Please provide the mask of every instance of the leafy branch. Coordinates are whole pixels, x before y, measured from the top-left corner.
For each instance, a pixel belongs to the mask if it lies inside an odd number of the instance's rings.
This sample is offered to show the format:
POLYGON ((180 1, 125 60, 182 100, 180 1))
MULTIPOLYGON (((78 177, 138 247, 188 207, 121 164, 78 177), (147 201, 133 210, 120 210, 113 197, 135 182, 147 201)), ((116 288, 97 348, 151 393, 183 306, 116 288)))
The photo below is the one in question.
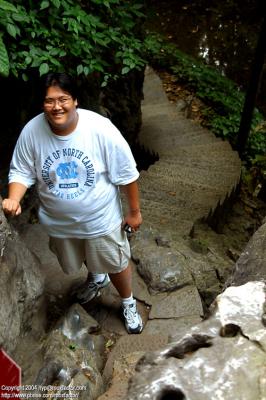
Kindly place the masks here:
POLYGON ((70 0, 45 0, 38 2, 31 0, 18 0, 10 2, 5 0, 0 0, 0 75, 5 77, 12 75, 27 80, 33 69, 38 69, 40 75, 47 73, 49 70, 58 71, 66 70, 71 73, 88 75, 96 72, 100 74, 103 85, 116 74, 125 74, 134 69, 141 69, 145 64, 141 43, 141 37, 137 37, 138 26, 144 15, 142 11, 143 5, 141 1, 113 0, 93 0, 89 2, 70 0))

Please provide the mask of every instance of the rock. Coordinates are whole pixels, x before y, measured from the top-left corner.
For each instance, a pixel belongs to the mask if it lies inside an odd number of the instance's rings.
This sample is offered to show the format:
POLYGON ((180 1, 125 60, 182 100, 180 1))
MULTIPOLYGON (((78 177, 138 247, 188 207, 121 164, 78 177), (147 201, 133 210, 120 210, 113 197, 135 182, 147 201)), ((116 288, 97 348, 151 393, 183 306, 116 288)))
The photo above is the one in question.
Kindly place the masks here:
POLYGON ((48 385, 57 386, 63 385, 67 387, 61 392, 58 387, 56 391, 58 394, 67 392, 71 393, 71 387, 76 386, 83 387, 79 390, 76 390, 75 394, 79 394, 80 399, 88 399, 93 400, 99 397, 104 391, 103 383, 99 369, 102 369, 105 361, 105 341, 103 337, 95 336, 88 333, 98 328, 97 322, 84 311, 81 306, 74 304, 68 311, 65 316, 61 318, 56 327, 49 333, 44 341, 42 351, 44 355, 43 364, 36 377, 35 384, 43 387, 48 385))
POLYGON ((175 105, 176 105, 176 108, 178 112, 185 111, 188 106, 188 103, 183 99, 178 99, 175 105))
POLYGON ((233 285, 242 285, 248 282, 253 280, 257 280, 266 281, 266 266, 265 262, 266 254, 266 224, 263 224, 255 233, 252 237, 244 250, 241 254, 236 264, 232 275, 229 279, 226 286, 233 285))
POLYGON ((164 319, 177 318, 185 316, 203 316, 203 310, 201 300, 198 292, 196 286, 187 286, 183 288, 174 292, 168 293, 162 293, 152 296, 152 306, 151 311, 149 315, 149 319, 159 318, 164 319))
POLYGON ((220 294, 223 287, 223 285, 219 283, 217 283, 212 286, 205 288, 207 289, 202 289, 200 292, 202 300, 203 301, 205 306, 208 307, 212 304, 216 297, 220 294))
POLYGON ((73 304, 67 311, 64 317, 60 319, 57 323, 57 328, 61 330, 64 335, 70 339, 72 339, 76 342, 87 347, 83 340, 83 336, 93 333, 98 332, 100 328, 98 322, 92 317, 78 304, 73 304))
POLYGON ((189 271, 185 258, 182 254, 179 254, 167 246, 167 247, 158 246, 156 242, 156 237, 158 241, 158 235, 154 236, 152 232, 143 230, 143 232, 139 232, 138 236, 135 237, 131 244, 132 257, 137 265, 137 269, 151 292, 156 291, 171 291, 193 283, 193 279, 189 271))
MULTIPOLYGON (((8 237, 8 236, 12 234, 11 231, 11 229, 1 209, 0 214, 0 247, 1 251, 0 255, 2 258, 5 247, 5 244, 8 237)), ((0 200, 2 201, 2 199, 0 196, 0 200)))
POLYGON ((79 390, 74 390, 75 395, 79 394, 80 399, 86 399, 95 400, 104 391, 101 376, 97 368, 94 358, 93 353, 85 348, 75 346, 75 343, 64 336, 57 328, 50 333, 43 345, 44 363, 36 378, 35 383, 37 385, 44 388, 49 385, 56 387, 55 392, 59 394, 64 393, 72 393, 74 398, 73 389, 70 387, 77 386, 83 387, 79 390), (65 388, 61 390, 59 386, 65 386, 65 388))
POLYGON ((262 323, 262 316, 265 310, 265 295, 266 285, 262 282, 250 282, 245 285, 226 289, 217 299, 213 307, 213 315, 207 320, 190 329, 183 337, 156 352, 146 353, 139 361, 136 366, 136 373, 129 383, 128 400, 150 400, 166 398, 202 400, 214 399, 233 400, 237 399, 250 400, 264 400, 266 395, 266 383, 265 379, 266 365, 266 331, 262 323))
POLYGON ((2 222, 0 226, 1 262, 0 287, 1 294, 0 315, 0 346, 4 348, 10 355, 14 350, 19 340, 20 336, 33 329, 33 324, 36 331, 36 335, 41 335, 43 331, 43 318, 36 315, 42 306, 43 299, 44 281, 43 275, 41 274, 39 261, 30 251, 20 239, 17 233, 9 226, 1 210, 0 212, 0 218, 2 222), (32 323, 36 316, 36 324, 32 323))
POLYGON ((134 297, 148 305, 152 305, 151 295, 148 290, 147 286, 142 278, 137 271, 137 268, 135 264, 133 264, 132 269, 132 284, 134 297))
POLYGON ((138 351, 123 355, 117 360, 114 361, 112 379, 111 385, 105 393, 96 400, 126 400, 127 396, 128 384, 129 379, 133 376, 136 364, 139 360, 145 353, 142 351, 138 351))
POLYGON ((194 315, 192 316, 186 316, 177 318, 165 319, 166 318, 148 320, 148 321, 145 327, 145 334, 156 334, 159 332, 164 332, 165 335, 168 335, 169 341, 173 341, 172 337, 176 338, 177 337, 183 337, 187 331, 194 326, 200 323, 202 319, 199 315, 194 315))
POLYGON ((108 383, 113 375, 114 363, 117 361, 130 354, 137 352, 143 356, 143 352, 159 349, 163 346, 168 343, 168 336, 160 333, 150 334, 143 333, 139 335, 130 335, 122 336, 117 342, 110 355, 109 356, 103 372, 103 377, 105 382, 108 383))
POLYGON ((165 247, 169 248, 171 247, 170 242, 170 240, 163 236, 159 235, 160 236, 155 237, 155 241, 157 245, 161 247, 165 247))
MULTIPOLYGON (((180 239, 172 241, 165 235, 160 234, 154 230, 145 226, 137 234, 132 237, 131 242, 132 257, 137 265, 137 270, 151 294, 174 291, 183 287, 194 285, 196 286, 201 296, 205 306, 209 306, 215 298, 221 291, 232 270, 233 263, 226 258, 216 252, 203 241, 206 245, 207 252, 197 252, 191 249, 191 243, 199 243, 199 239, 189 237, 186 243, 180 239)), ((151 304, 151 300, 142 290, 142 296, 140 299, 145 301, 147 304, 151 304)))
POLYGON ((189 269, 194 279, 194 282, 200 292, 204 291, 210 287, 217 284, 218 279, 216 269, 218 263, 214 264, 213 261, 209 257, 208 262, 204 259, 202 259, 199 255, 191 257, 189 253, 186 253, 187 258, 189 266, 189 269))
POLYGON ((73 304, 67 311, 64 317, 63 317, 58 321, 56 326, 58 330, 60 330, 64 336, 74 343, 77 347, 81 348, 86 349, 93 353, 96 363, 98 370, 101 371, 104 365, 105 360, 103 356, 105 352, 105 340, 103 336, 99 335, 92 335, 99 331, 100 327, 97 321, 92 317, 78 304, 73 304))
POLYGON ((215 317, 221 321, 222 326, 230 324, 234 324, 240 327, 242 332, 245 337, 252 341, 260 343, 266 349, 266 343, 261 340, 266 332, 262 325, 262 317, 264 313, 266 284, 262 282, 249 282, 245 284, 237 287, 228 287, 225 292, 218 296, 214 304, 216 308, 215 317))
POLYGON ((235 262, 237 261, 240 256, 240 252, 234 249, 230 248, 228 248, 227 251, 227 255, 235 262))
POLYGON ((232 270, 232 263, 222 257, 215 252, 210 248, 207 254, 202 254, 196 253, 188 249, 183 250, 183 254, 186 258, 187 263, 191 274, 193 276, 194 282, 200 294, 205 306, 208 307, 214 300, 223 288, 224 284, 230 275, 232 270))
POLYGON ((207 254, 208 252, 208 243, 202 240, 195 238, 191 238, 190 241, 190 246, 192 250, 198 253, 203 254, 207 254))
POLYGON ((189 271, 186 261, 183 257, 176 254, 172 251, 164 248, 156 249, 151 249, 140 258, 140 261, 137 267, 139 273, 143 278, 151 292, 155 291, 160 292, 171 291, 193 283, 193 279, 189 271))

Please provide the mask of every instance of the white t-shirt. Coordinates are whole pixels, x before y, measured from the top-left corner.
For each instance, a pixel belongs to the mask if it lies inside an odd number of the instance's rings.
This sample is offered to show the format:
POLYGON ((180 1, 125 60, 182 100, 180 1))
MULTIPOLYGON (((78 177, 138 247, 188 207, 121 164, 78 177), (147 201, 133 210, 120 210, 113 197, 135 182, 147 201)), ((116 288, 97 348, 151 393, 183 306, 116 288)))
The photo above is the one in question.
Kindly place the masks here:
POLYGON ((9 176, 9 182, 18 182, 28 187, 36 182, 40 200, 39 218, 50 236, 63 238, 70 237, 82 238, 102 236, 111 232, 122 223, 122 212, 118 185, 124 185, 134 182, 139 176, 134 158, 126 141, 114 125, 106 118, 94 112, 82 109, 77 109, 79 116, 77 127, 71 134, 64 136, 55 135, 51 130, 44 114, 40 114, 27 123, 22 131, 15 148, 11 164, 9 176))

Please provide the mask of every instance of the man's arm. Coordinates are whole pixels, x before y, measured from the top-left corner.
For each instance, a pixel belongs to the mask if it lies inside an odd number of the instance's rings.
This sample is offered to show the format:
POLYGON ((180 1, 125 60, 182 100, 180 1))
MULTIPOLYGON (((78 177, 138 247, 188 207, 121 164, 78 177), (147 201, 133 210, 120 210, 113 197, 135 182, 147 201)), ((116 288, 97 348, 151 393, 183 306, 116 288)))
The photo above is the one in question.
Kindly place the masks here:
POLYGON ((9 214, 12 216, 17 216, 21 213, 21 209, 20 202, 27 190, 26 186, 20 183, 14 182, 13 182, 9 184, 8 191, 8 198, 4 199, 2 202, 3 211, 7 214, 9 214))
POLYGON ((134 231, 139 230, 138 229, 142 222, 142 218, 140 209, 139 194, 137 181, 135 181, 127 185, 121 185, 120 187, 123 191, 125 193, 128 205, 128 211, 124 219, 123 224, 123 225, 127 224, 131 226, 133 230, 134 231))

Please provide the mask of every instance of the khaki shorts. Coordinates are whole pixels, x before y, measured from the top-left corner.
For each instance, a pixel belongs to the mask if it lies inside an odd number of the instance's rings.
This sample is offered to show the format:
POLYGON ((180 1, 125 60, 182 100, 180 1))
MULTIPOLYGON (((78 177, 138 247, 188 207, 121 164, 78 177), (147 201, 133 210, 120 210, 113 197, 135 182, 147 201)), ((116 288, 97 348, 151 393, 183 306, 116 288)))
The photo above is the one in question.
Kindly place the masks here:
POLYGON ((66 238, 60 238, 50 237, 49 246, 51 251, 55 253, 63 270, 67 274, 74 274, 78 272, 85 261, 88 269, 90 272, 99 273, 118 273, 125 269, 128 266, 130 257, 130 246, 126 234, 120 226, 108 235, 88 239, 66 238))

